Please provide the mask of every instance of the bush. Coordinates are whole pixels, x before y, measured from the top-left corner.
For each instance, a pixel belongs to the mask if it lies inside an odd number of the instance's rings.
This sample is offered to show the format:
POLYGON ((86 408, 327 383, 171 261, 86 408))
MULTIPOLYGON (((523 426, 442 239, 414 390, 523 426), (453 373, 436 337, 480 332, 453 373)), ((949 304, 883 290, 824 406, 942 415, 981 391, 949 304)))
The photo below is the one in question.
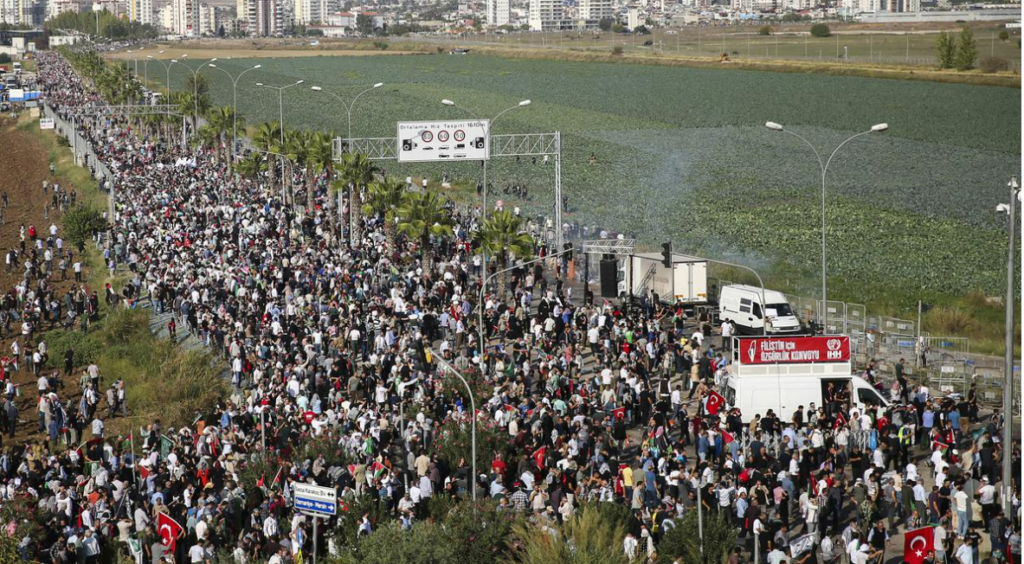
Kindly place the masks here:
POLYGON ((810 30, 811 35, 818 38, 826 38, 831 36, 831 32, 830 28, 827 24, 823 23, 819 23, 812 26, 810 30))
POLYGON ((12 59, 11 58, 8 54, 4 53, 0 53, 0 64, 6 64, 11 63, 12 59))
POLYGON ((762 36, 770 36, 774 30, 770 27, 772 26, 764 25, 766 26, 762 26, 758 31, 758 34, 762 36))
POLYGON ((47 368, 62 369, 64 364, 64 356, 67 350, 73 347, 75 352, 74 357, 75 364, 79 366, 90 364, 96 360, 103 349, 103 345, 94 336, 94 332, 84 334, 79 331, 54 330, 43 334, 42 339, 47 345, 47 368))
POLYGON ((373 44, 376 49, 383 51, 388 49, 388 43, 384 41, 375 41, 373 44))
POLYGON ((998 36, 1000 40, 1005 42, 1009 39, 1010 35, 1008 31, 1004 29, 999 32, 998 36))
POLYGON ((622 47, 620 46, 616 46, 612 48, 611 53, 614 56, 619 56, 623 55, 624 51, 622 47))
POLYGON ((85 242, 89 240, 94 233, 108 229, 107 221, 103 217, 101 212, 91 207, 79 206, 66 213, 64 220, 64 235, 66 240, 80 250, 84 248, 85 242))
POLYGON ((688 511, 681 520, 675 520, 676 526, 665 533, 657 547, 658 563, 670 563, 674 561, 681 561, 690 564, 718 564, 726 561, 729 553, 735 545, 736 531, 723 514, 704 514, 703 530, 704 536, 702 551, 698 528, 697 511, 688 511))
POLYGON ((990 73, 994 73, 1008 70, 1009 66, 1008 61, 1000 57, 985 57, 979 62, 979 67, 983 72, 990 73))
POLYGON ((637 26, 633 32, 638 35, 650 35, 651 33, 649 29, 644 25, 639 25, 641 26, 637 26))

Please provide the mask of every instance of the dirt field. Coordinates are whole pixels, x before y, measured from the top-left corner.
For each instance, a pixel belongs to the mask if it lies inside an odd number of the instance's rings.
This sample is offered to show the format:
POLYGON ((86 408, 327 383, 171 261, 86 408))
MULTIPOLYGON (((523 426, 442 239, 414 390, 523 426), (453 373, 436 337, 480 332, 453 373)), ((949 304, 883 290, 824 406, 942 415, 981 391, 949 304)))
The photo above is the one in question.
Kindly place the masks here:
MULTIPOLYGON (((0 253, 4 254, 11 248, 19 245, 19 230, 21 225, 35 225, 40 234, 46 232, 51 222, 56 222, 59 228, 62 224, 57 213, 51 211, 49 220, 44 219, 44 206, 49 198, 43 196, 42 181, 54 179, 49 175, 49 161, 47 149, 33 133, 18 130, 14 121, 6 117, 0 117, 0 175, 0 190, 8 195, 10 205, 3 215, 4 223, 0 227, 0 253)), ((35 409, 37 393, 36 377, 32 375, 23 361, 20 372, 14 374, 14 382, 20 386, 23 395, 15 399, 21 416, 16 435, 17 442, 42 437, 38 432, 38 416, 35 409)), ((0 290, 7 292, 20 281, 22 268, 14 268, 9 275, 4 268, 0 268, 0 290)), ((77 402, 81 392, 76 377, 67 380, 67 388, 59 393, 63 402, 77 402)), ((0 355, 9 357, 13 338, 0 339, 0 355)), ((73 284, 70 280, 56 285, 60 296, 73 284)), ((16 336, 20 333, 20 324, 12 322, 11 329, 16 336)), ((32 127, 38 127, 34 119, 32 127)), ((67 185, 60 179, 56 180, 62 184, 67 185)))
POLYGON ((333 40, 321 40, 320 46, 310 46, 309 41, 287 40, 239 40, 235 39, 166 44, 154 44, 132 53, 121 51, 108 54, 108 57, 119 59, 147 57, 151 56, 158 59, 179 59, 187 54, 191 59, 232 58, 277 58, 331 56, 407 55, 416 54, 426 51, 409 46, 396 47, 393 43, 385 50, 381 50, 368 41, 360 42, 333 40))

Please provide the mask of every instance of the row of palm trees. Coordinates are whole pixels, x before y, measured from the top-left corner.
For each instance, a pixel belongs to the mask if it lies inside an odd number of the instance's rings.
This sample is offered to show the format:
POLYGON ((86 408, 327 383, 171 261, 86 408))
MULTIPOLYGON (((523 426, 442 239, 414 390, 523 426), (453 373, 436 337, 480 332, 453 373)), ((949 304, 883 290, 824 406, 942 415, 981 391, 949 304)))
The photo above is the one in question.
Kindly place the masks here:
MULTIPOLYGON (((269 181, 284 190, 287 179, 301 172, 307 210, 314 209, 317 186, 350 193, 349 214, 366 214, 382 221, 388 250, 392 252, 398 248, 400 236, 418 243, 425 270, 430 271, 430 241, 452 237, 454 224, 448 199, 436 191, 412 192, 404 181, 386 175, 364 154, 348 153, 336 164, 333 153, 334 133, 282 128, 277 121, 261 123, 253 131, 252 140, 255 150, 237 161, 232 158, 233 136, 236 128, 244 133, 246 121, 230 107, 212 107, 204 84, 195 84, 182 91, 171 93, 168 102, 181 108, 177 114, 154 114, 133 118, 148 133, 171 139, 166 126, 184 123, 198 106, 206 124, 193 124, 193 145, 217 152, 236 174, 255 179, 269 175, 269 181)), ((496 260, 499 269, 505 270, 513 257, 524 260, 532 256, 535 242, 525 231, 521 218, 506 210, 492 212, 473 236, 474 242, 496 260)), ((142 86, 123 65, 107 64, 94 52, 70 54, 71 62, 81 74, 91 79, 99 92, 109 103, 128 103, 141 98, 142 86)), ((339 234, 343 231, 341 210, 332 197, 326 199, 328 209, 337 207, 337 214, 328 217, 339 234)), ((350 241, 361 241, 362 218, 349 216, 350 241)), ((499 286, 504 293, 505 281, 502 277, 499 286)), ((295 186, 290 186, 294 200, 295 186)))

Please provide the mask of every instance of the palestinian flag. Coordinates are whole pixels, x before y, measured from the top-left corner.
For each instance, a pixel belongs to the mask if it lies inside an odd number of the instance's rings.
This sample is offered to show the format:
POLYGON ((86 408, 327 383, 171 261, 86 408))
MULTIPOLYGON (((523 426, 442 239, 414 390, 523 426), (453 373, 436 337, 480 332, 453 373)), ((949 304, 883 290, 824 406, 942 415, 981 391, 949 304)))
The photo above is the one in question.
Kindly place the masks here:
POLYGON ((944 453, 949 449, 950 445, 944 442, 940 439, 933 439, 931 443, 931 449, 933 453, 936 448, 940 449, 944 453))
POLYGON ((387 468, 381 463, 375 460, 371 468, 373 475, 374 479, 381 477, 387 468))

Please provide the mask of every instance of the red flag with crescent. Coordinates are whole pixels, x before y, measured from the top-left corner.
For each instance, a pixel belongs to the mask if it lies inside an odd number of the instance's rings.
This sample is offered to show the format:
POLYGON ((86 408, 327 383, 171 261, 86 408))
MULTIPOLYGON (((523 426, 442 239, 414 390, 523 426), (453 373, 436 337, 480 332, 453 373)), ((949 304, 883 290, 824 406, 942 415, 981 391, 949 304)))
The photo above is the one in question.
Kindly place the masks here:
POLYGON ((933 527, 926 527, 907 532, 905 535, 904 561, 910 564, 922 564, 929 552, 934 551, 934 542, 933 527))
POLYGON ((176 539, 183 533, 183 528, 173 519, 165 513, 160 513, 158 517, 158 532, 163 542, 171 553, 175 551, 176 539))
POLYGON ((705 409, 709 415, 717 415, 719 411, 725 404, 725 398, 720 394, 712 390, 708 394, 706 402, 705 409))
POLYGON ((833 425, 833 430, 837 430, 847 425, 847 420, 841 412, 837 412, 836 419, 833 425))

